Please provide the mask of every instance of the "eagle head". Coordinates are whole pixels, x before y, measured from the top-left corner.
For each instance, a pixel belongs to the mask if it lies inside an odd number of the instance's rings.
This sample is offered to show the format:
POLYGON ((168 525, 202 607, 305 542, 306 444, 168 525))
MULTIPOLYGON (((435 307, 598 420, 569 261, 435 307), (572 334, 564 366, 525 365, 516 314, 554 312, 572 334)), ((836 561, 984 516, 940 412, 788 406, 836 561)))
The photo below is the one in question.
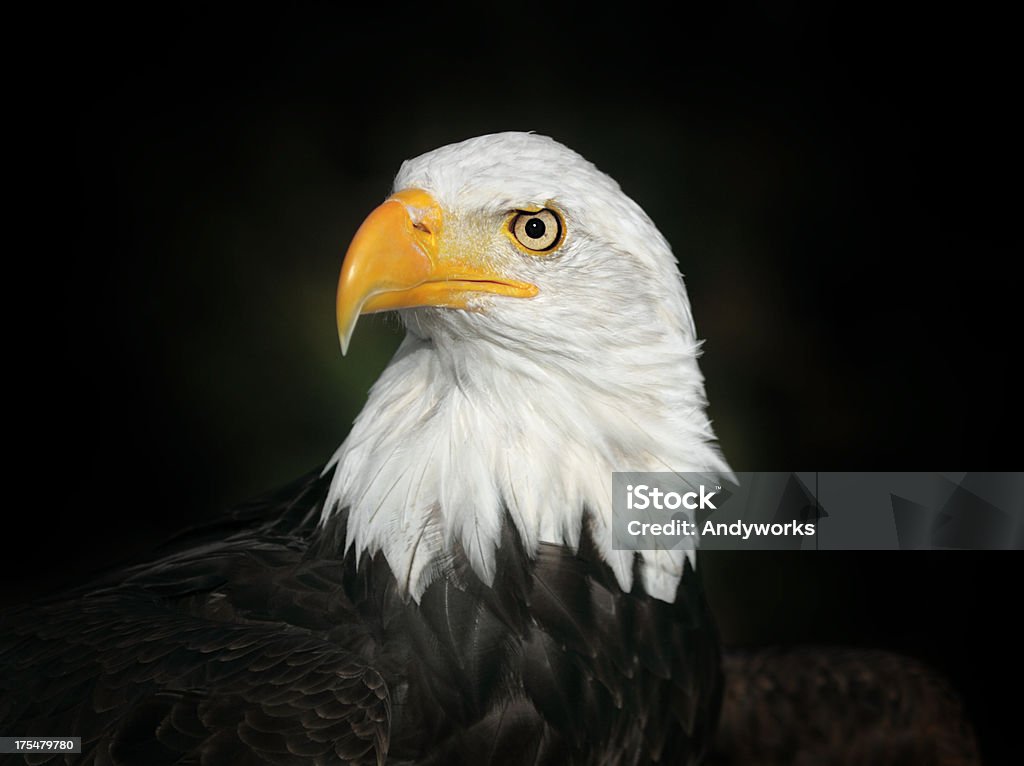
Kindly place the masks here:
MULTIPOLYGON (((361 314, 397 310, 408 335, 372 390, 366 405, 326 470, 334 472, 323 523, 347 508, 346 544, 359 555, 382 552, 402 587, 415 599, 461 549, 484 582, 491 582, 503 523, 513 524, 528 552, 545 542, 576 547, 585 524, 624 590, 633 587, 634 552, 613 549, 611 539, 611 475, 613 471, 729 471, 714 442, 697 358, 700 351, 687 296, 672 250, 645 212, 610 178, 578 154, 550 138, 530 133, 511 132, 478 137, 434 150, 402 164, 391 195, 360 226, 345 257, 338 288, 337 321, 343 352, 361 314)), ((683 551, 640 552, 641 584, 654 596, 671 602, 685 566, 683 551)))

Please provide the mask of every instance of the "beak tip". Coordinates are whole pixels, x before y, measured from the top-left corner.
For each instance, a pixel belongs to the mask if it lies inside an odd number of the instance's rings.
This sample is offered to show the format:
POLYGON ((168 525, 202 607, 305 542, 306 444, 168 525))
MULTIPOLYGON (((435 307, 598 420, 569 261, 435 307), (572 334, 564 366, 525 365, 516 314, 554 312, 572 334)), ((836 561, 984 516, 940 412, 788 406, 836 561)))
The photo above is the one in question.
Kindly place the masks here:
POLYGON ((342 356, 346 356, 349 348, 352 333, 351 331, 344 333, 339 333, 339 343, 342 355, 342 356))
POLYGON ((362 306, 362 302, 354 308, 343 303, 341 297, 339 297, 336 328, 337 327, 339 343, 343 357, 347 354, 356 325, 358 321, 360 311, 362 306))

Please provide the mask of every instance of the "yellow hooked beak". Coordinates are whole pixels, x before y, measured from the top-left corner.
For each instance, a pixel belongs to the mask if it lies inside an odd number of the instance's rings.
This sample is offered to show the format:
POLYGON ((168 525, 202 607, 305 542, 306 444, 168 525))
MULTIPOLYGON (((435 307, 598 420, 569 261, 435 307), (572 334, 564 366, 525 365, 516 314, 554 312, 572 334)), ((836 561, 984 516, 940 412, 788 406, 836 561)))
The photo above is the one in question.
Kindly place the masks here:
POLYGON ((534 297, 539 291, 534 285, 509 279, 498 272, 496 267, 475 254, 468 257, 457 252, 442 252, 441 244, 445 223, 442 209, 430 194, 418 189, 408 189, 395 194, 372 212, 359 228, 346 254, 340 275, 337 297, 337 324, 343 353, 345 353, 359 316, 389 310, 427 306, 468 309, 474 294, 485 293, 514 297, 534 297))

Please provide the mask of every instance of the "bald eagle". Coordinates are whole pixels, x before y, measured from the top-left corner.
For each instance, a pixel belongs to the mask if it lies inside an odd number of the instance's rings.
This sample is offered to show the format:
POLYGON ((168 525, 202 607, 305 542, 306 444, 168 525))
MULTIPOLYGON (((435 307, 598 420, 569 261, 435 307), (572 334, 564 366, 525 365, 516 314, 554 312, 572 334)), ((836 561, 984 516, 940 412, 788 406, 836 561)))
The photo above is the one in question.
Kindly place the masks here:
POLYGON ((697 762, 708 746, 721 695, 718 644, 691 551, 617 551, 610 540, 612 471, 728 471, 708 421, 694 322, 673 252, 647 215, 614 181, 567 147, 535 133, 502 133, 439 148, 402 164, 390 195, 360 226, 343 261, 336 316, 343 352, 361 314, 397 310, 408 333, 342 444, 323 469, 172 541, 155 560, 112 573, 71 593, 5 614, 0 646, 0 732, 23 736, 80 735, 83 754, 66 760, 91 764, 681 764, 697 762))

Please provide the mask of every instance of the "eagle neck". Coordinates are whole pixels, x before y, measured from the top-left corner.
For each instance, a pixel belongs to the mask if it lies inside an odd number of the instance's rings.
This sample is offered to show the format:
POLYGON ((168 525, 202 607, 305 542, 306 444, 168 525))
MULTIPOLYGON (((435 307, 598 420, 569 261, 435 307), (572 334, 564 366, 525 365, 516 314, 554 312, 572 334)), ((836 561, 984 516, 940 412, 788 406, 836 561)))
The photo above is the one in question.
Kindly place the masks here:
MULTIPOLYGON (((506 518, 513 524, 528 554, 534 554, 543 541, 577 548, 584 524, 588 524, 598 548, 624 590, 632 589, 635 554, 611 549, 611 472, 619 470, 706 470, 726 466, 710 442, 711 429, 703 413, 703 387, 693 353, 666 357, 666 364, 675 364, 673 383, 662 390, 649 379, 642 386, 613 370, 630 369, 628 360, 605 359, 601 376, 584 372, 600 368, 596 359, 581 360, 570 354, 512 353, 507 346, 485 341, 429 340, 410 333, 372 390, 349 435, 327 467, 334 472, 323 518, 348 508, 346 546, 358 556, 382 553, 401 587, 417 600, 432 580, 450 571, 461 555, 485 584, 493 581, 497 550, 506 518)), ((648 593, 671 602, 684 567, 682 551, 641 554, 640 570, 648 593)))

